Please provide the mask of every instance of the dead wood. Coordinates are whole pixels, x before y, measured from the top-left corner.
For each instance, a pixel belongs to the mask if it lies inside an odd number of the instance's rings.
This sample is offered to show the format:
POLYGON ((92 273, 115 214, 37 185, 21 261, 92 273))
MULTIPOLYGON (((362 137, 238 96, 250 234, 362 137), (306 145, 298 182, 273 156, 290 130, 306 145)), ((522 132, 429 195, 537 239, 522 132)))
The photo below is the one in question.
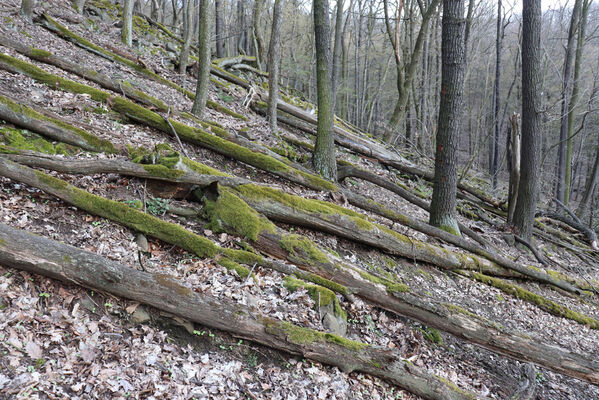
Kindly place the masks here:
POLYGON ((62 121, 42 115, 32 108, 11 99, 0 94, 0 118, 22 128, 32 131, 51 139, 82 148, 82 149, 97 152, 117 153, 117 149, 107 140, 102 140, 90 133, 64 123, 62 121))
MULTIPOLYGON (((318 257, 316 261, 312 259, 303 266, 305 270, 345 286, 348 291, 382 308, 419 321, 425 324, 445 331, 468 341, 519 360, 530 361, 549 369, 599 385, 599 362, 584 357, 556 346, 539 343, 528 337, 509 332, 472 313, 452 305, 442 304, 430 299, 425 302, 421 298, 398 290, 401 286, 380 278, 371 281, 371 276, 354 268, 346 269, 340 268, 341 262, 329 263, 318 257)), ((104 217, 195 253, 201 256, 213 256, 223 250, 206 239, 185 230, 177 225, 171 224, 133 209, 124 204, 94 196, 63 181, 0 157, 0 175, 8 178, 40 189, 90 213, 104 217)), ((301 246, 294 253, 294 259, 304 251, 301 246)), ((266 233, 259 235, 262 239, 272 241, 266 233)))
POLYGON ((262 315, 247 307, 226 300, 213 298, 196 292, 167 275, 139 271, 89 252, 0 224, 0 264, 97 290, 144 303, 194 322, 231 333, 234 337, 246 339, 279 350, 338 367, 346 372, 359 371, 378 377, 427 399, 472 399, 477 395, 455 389, 438 377, 429 374, 402 359, 397 351, 371 346, 334 335, 301 327, 262 315))
POLYGON ((585 235, 589 242, 590 246, 593 250, 598 250, 597 240, 597 236, 594 230, 585 225, 558 213, 546 211, 540 211, 536 213, 536 217, 541 216, 550 218, 564 223, 585 235))

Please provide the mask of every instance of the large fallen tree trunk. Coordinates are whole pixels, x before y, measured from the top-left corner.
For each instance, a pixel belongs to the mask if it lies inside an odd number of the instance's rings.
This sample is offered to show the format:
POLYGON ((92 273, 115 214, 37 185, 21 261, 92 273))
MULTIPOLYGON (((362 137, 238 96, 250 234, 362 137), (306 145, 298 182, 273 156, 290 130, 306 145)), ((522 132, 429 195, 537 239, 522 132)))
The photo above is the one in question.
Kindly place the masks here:
MULTIPOLYGON (((439 303, 433 299, 423 300, 419 297, 405 292, 407 288, 389 280, 376 277, 358 269, 344 264, 341 260, 331 263, 326 255, 320 250, 307 246, 305 242, 292 236, 287 239, 287 252, 295 264, 301 264, 304 270, 344 286, 346 291, 356 295, 376 306, 421 322, 428 326, 443 330, 465 340, 519 360, 530 361, 549 369, 599 385, 599 363, 562 348, 537 342, 528 336, 510 332, 457 306, 439 303)), ((90 213, 104 217, 203 256, 213 257, 220 254, 239 260, 240 254, 232 254, 235 250, 221 248, 210 241, 184 229, 133 209, 124 204, 92 195, 63 181, 0 157, 0 175, 38 188, 90 213)), ((267 231, 259 236, 266 241, 280 240, 269 236, 267 231)), ((241 252, 248 254, 243 256, 255 262, 257 256, 251 253, 241 252)), ((228 210, 234 213, 238 210, 228 210)))
POLYGON ((302 327, 252 312, 248 307, 197 293, 166 274, 154 274, 136 270, 89 252, 0 224, 0 264, 105 292, 144 303, 203 325, 231 333, 234 337, 246 339, 266 346, 330 365, 336 366, 347 372, 358 371, 382 378, 391 383, 427 399, 473 399, 476 395, 459 389, 440 378, 430 374, 402 360, 398 352, 384 348, 380 348, 302 327))

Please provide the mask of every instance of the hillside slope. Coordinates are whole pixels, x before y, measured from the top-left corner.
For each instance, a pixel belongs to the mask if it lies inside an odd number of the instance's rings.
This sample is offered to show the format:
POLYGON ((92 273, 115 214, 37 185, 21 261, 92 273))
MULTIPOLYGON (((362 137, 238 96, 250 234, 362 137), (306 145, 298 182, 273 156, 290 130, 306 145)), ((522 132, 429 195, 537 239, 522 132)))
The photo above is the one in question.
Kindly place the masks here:
MULTIPOLYGON (((424 223, 429 213, 393 192, 353 175, 337 186, 318 179, 309 173, 309 123, 293 120, 302 130, 281 123, 281 135, 272 136, 257 104, 247 107, 249 80, 260 93, 258 78, 250 73, 237 85, 215 74, 209 97, 213 103, 202 122, 186 114, 193 102, 179 87, 193 91, 195 78, 174 73, 170 65, 176 41, 167 46, 168 35, 139 17, 136 21, 137 48, 130 50, 119 44, 118 10, 107 1, 89 1, 88 15, 75 14, 68 1, 50 0, 39 7, 37 24, 25 24, 14 7, 0 7, 0 104, 25 117, 20 123, 0 123, 0 223, 86 250, 138 271, 164 275, 223 306, 243 305, 258 320, 264 316, 366 344, 409 371, 425 374, 451 398, 481 397, 502 399, 532 391, 541 399, 599 399, 599 326, 597 254, 585 242, 585 237, 552 220, 540 224, 535 243, 549 263, 550 275, 529 250, 508 245, 501 209, 482 199, 488 186, 472 178, 468 185, 480 185, 480 198, 462 190, 460 222, 481 241, 511 263, 547 278, 542 283, 488 259, 416 229, 420 225, 359 208, 360 195, 384 206, 388 216, 402 215, 424 223), (10 159, 33 166, 76 187, 176 225, 129 222, 118 212, 107 211, 99 200, 60 199, 58 185, 55 194, 8 175, 10 159), (164 167, 158 180, 130 173, 78 173, 66 160, 85 161, 88 169, 97 161, 108 161, 107 166, 134 161, 150 174, 149 163, 164 167), (33 120, 49 122, 73 134, 74 126, 96 137, 81 145, 74 140, 65 145, 22 128, 33 120), (39 60, 50 56, 118 81, 120 92, 107 90, 92 80, 39 60), (197 250, 172 232, 206 239, 205 246, 218 251, 197 250), (106 51, 103 55, 75 43, 80 36, 106 51), (555 359, 542 360, 545 354, 570 355, 581 364, 555 359), (61 25, 78 36, 69 35, 49 28, 61 25), (207 188, 197 189, 202 176, 210 176, 207 188), (234 250, 253 252, 244 262, 234 250), (56 161, 55 166, 39 167, 44 160, 56 161), (106 54, 116 54, 123 60, 109 60, 106 54), (184 183, 167 181, 188 178, 184 183)), ((287 331, 287 348, 267 335, 259 344, 249 341, 239 325, 220 329, 196 324, 135 300, 26 272, 0 263, 0 398, 17 398, 45 394, 49 398, 356 398, 421 398, 396 385, 399 374, 371 360, 361 347, 347 371, 323 363, 304 338, 297 340, 287 331)), ((431 190, 425 179, 383 164, 376 156, 338 146, 339 164, 349 163, 402 188, 421 201, 429 199, 431 190)), ((416 165, 348 125, 341 125, 353 144, 370 145, 408 167, 416 165)), ((285 96, 286 101, 300 107, 302 100, 285 96)), ((0 239, 0 253, 9 247, 0 239)))

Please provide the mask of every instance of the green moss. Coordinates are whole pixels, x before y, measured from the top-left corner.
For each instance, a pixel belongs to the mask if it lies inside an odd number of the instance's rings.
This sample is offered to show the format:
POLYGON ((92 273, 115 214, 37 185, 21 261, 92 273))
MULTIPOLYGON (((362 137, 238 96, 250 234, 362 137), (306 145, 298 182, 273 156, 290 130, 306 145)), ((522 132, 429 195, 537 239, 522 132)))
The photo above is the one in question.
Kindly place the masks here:
POLYGON ((247 121, 247 117, 236 112, 211 100, 207 100, 206 105, 206 106, 215 110, 223 114, 229 115, 241 120, 247 121))
POLYGON ((351 340, 329 333, 323 333, 307 328, 300 327, 285 321, 280 321, 265 317, 263 321, 268 333, 276 335, 284 335, 291 342, 300 345, 308 345, 315 342, 325 343, 329 343, 340 346, 352 352, 358 352, 368 347, 367 344, 351 340))
POLYGON ((315 274, 301 271, 294 274, 299 278, 303 280, 311 282, 323 287, 330 289, 331 291, 345 295, 349 294, 347 287, 315 274))
POLYGON ((259 202, 269 200, 283 204, 294 209, 312 213, 316 213, 324 215, 332 215, 339 214, 350 218, 355 221, 358 226, 362 229, 372 230, 374 225, 366 220, 365 216, 354 211, 350 210, 329 202, 318 200, 308 199, 298 196, 291 195, 269 187, 250 184, 239 185, 236 189, 244 198, 259 202))
POLYGON ((333 304, 334 314, 346 320, 347 320, 347 315, 341 306, 334 292, 327 288, 319 285, 309 284, 301 280, 299 280, 290 276, 284 278, 283 284, 289 291, 294 292, 301 288, 307 290, 308 294, 315 304, 315 308, 321 307, 333 304))
POLYGON ((38 81, 45 84, 51 88, 56 89, 60 89, 76 93, 89 94, 93 100, 104 102, 106 102, 109 96, 107 92, 85 85, 48 73, 41 69, 29 63, 17 59, 4 54, 0 53, 0 60, 8 64, 18 71, 29 76, 38 81))
POLYGON ((0 238, 0 246, 4 246, 6 245, 6 241, 0 238))
POLYGON ((229 270, 233 270, 236 271, 239 276, 243 279, 247 278, 250 274, 250 270, 247 268, 241 265, 236 262, 226 258, 222 258, 218 260, 218 264, 224 267, 229 270))
POLYGON ((428 340, 433 343, 440 345, 443 344, 443 339, 438 330, 431 328, 428 327, 424 329, 419 330, 422 332, 424 338, 428 340))
POLYGON ((0 141, 3 141, 11 152, 14 150, 28 150, 46 154, 60 154, 69 155, 64 145, 55 145, 32 132, 25 130, 19 130, 0 125, 0 141))
POLYGON ((37 59, 42 58, 40 59, 48 58, 53 56, 53 54, 47 51, 35 48, 31 46, 29 52, 30 50, 30 54, 33 58, 37 59))
MULTIPOLYGON (((83 130, 66 123, 58 119, 52 118, 39 113, 33 109, 22 104, 13 102, 11 99, 0 95, 0 102, 10 108, 13 112, 24 115, 32 119, 50 122, 75 135, 80 139, 69 143, 70 144, 78 146, 88 150, 100 152, 117 153, 118 151, 110 141, 102 140, 95 136, 83 130)), ((0 60, 4 57, 0 52, 0 60)))
POLYGON ((310 265, 314 265, 316 263, 328 263, 329 260, 325 253, 320 250, 312 241, 305 237, 294 234, 285 234, 281 239, 279 243, 282 248, 289 252, 289 254, 304 260, 310 265))
POLYGON ((227 257, 239 263, 249 265, 257 264, 262 265, 264 264, 264 258, 257 254, 248 251, 235 249, 225 248, 227 249, 223 249, 223 254, 227 257))
POLYGON ((260 232, 275 232, 276 228, 269 220, 259 214, 238 197, 228 188, 221 187, 219 196, 216 201, 206 200, 205 204, 204 211, 210 221, 208 228, 216 232, 229 231, 233 230, 235 234, 256 241, 260 232))
POLYGON ((75 187, 64 181, 39 171, 34 172, 42 185, 41 189, 51 194, 56 194, 60 193, 60 197, 69 203, 92 214, 117 222, 134 230, 159 239, 189 251, 201 257, 215 257, 222 249, 209 240, 193 233, 176 224, 163 221, 158 218, 130 207, 126 204, 93 195, 84 190, 75 187))
POLYGON ((536 305, 540 308, 554 315, 572 320, 584 325, 588 325, 591 329, 599 329, 599 321, 567 308, 528 290, 509 283, 501 279, 490 277, 480 273, 472 273, 471 276, 475 279, 486 284, 497 288, 506 293, 536 305))
POLYGON ((378 277, 369 273, 365 271, 358 271, 361 277, 373 283, 382 285, 386 288, 387 292, 391 294, 397 293, 401 293, 410 292, 410 287, 402 283, 395 282, 385 278, 378 277))
POLYGON ((174 169, 169 168, 163 165, 149 165, 146 164, 142 165, 144 169, 153 176, 158 178, 175 179, 186 173, 180 170, 174 169))
POLYGON ((477 400, 476 396, 460 388, 455 384, 449 380, 445 378, 441 377, 437 375, 434 375, 438 380, 442 382, 450 389, 455 392, 460 394, 462 398, 473 400, 477 400))
POLYGON ((461 236, 460 232, 453 227, 448 225, 442 224, 438 227, 442 230, 456 236, 461 236))

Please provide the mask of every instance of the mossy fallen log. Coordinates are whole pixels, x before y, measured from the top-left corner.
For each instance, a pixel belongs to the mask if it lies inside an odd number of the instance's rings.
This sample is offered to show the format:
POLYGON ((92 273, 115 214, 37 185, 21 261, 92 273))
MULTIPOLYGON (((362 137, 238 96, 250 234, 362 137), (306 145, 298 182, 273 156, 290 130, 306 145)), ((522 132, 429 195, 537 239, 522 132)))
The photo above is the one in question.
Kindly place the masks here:
POLYGON ((87 150, 95 152, 117 153, 119 151, 109 141, 101 139, 94 135, 86 131, 65 123, 58 119, 48 117, 21 103, 17 103, 10 98, 0 95, 0 118, 13 124, 40 134, 54 140, 75 146, 87 150))
POLYGON ((313 330, 262 315, 245 306, 233 303, 227 300, 213 298, 194 291, 170 276, 139 271, 89 252, 0 224, 0 264, 90 288, 144 303, 208 327, 229 332, 235 337, 246 339, 279 350, 338 367, 347 372, 357 371, 376 376, 426 399, 477 399, 476 394, 464 391, 436 376, 428 373, 403 360, 397 351, 371 346, 334 335, 313 330))
MULTIPOLYGON (((257 152, 204 131, 198 128, 194 128, 171 119, 167 122, 164 117, 133 102, 118 96, 112 96, 108 92, 53 75, 34 65, 0 53, 0 67, 14 73, 22 73, 54 89, 66 90, 75 93, 89 94, 92 99, 103 103, 115 111, 122 114, 135 121, 160 130, 171 136, 173 127, 181 140, 198 145, 279 176, 295 183, 317 190, 337 190, 336 185, 310 173, 295 168, 266 154, 260 152, 263 148, 257 145, 253 145, 257 152)), ((232 138, 225 132, 218 132, 222 135, 232 138)), ((237 138, 240 142, 243 138, 237 138)), ((212 127, 213 131, 218 129, 212 127)))
MULTIPOLYGON (((341 260, 331 264, 321 250, 312 247, 300 237, 290 236, 282 245, 295 264, 305 263, 302 268, 310 274, 317 275, 347 288, 348 293, 352 293, 382 308, 421 322, 428 326, 443 330, 456 336, 494 351, 520 360, 531 361, 545 367, 599 385, 599 363, 558 347, 536 342, 529 337, 506 331, 502 328, 454 305, 439 303, 432 299, 425 300, 405 292, 405 287, 386 279, 377 277, 353 267, 344 265, 341 260)), ((177 225, 168 223, 133 209, 124 204, 94 196, 63 181, 0 157, 0 175, 41 189, 91 213, 115 220, 134 229, 173 244, 202 256, 214 257, 222 251, 223 256, 244 263, 259 262, 261 257, 245 251, 226 249, 219 250, 218 246, 204 238, 189 232, 177 225)), ((260 230, 260 237, 267 241, 274 239, 260 230)))
MULTIPOLYGON (((196 99, 194 93, 186 89, 150 70, 144 66, 118 54, 94 44, 86 39, 72 32, 45 13, 41 17, 36 19, 36 22, 62 38, 94 54, 110 61, 122 64, 131 68, 137 72, 155 81, 170 87, 192 100, 196 99)), ((247 120, 247 117, 232 110, 213 101, 208 100, 206 104, 208 107, 242 120, 247 120)))

